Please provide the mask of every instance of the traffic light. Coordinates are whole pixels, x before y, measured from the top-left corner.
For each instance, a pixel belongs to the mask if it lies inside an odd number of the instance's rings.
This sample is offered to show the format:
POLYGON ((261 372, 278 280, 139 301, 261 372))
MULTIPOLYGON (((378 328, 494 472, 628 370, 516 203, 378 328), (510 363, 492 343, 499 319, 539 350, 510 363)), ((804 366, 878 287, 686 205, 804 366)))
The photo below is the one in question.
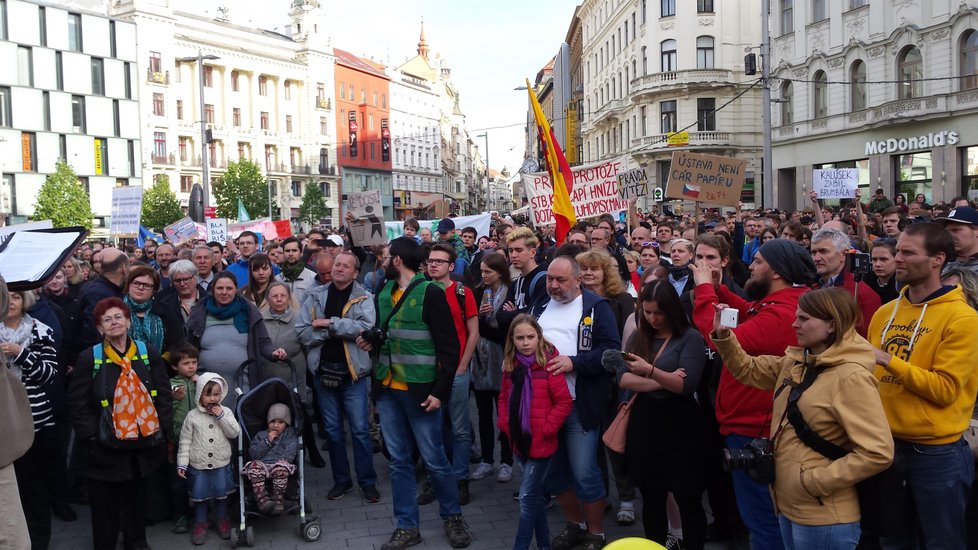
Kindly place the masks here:
POLYGON ((750 53, 745 56, 744 60, 745 68, 745 75, 755 75, 757 72, 757 63, 756 54, 750 53))

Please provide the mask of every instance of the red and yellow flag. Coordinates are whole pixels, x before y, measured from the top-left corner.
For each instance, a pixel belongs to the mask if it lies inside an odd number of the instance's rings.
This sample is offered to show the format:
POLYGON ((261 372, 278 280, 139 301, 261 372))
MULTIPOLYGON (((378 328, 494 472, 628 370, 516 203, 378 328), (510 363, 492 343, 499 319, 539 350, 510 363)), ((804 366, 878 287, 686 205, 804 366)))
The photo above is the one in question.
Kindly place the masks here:
POLYGON ((528 92, 539 134, 541 145, 544 149, 547 168, 553 187, 552 209, 556 223, 555 235, 558 247, 563 243, 568 232, 572 226, 576 224, 576 216, 570 198, 570 194, 573 188, 573 177, 572 172, 563 152, 553 133, 549 123, 542 110, 535 92, 528 79, 526 83, 528 92))

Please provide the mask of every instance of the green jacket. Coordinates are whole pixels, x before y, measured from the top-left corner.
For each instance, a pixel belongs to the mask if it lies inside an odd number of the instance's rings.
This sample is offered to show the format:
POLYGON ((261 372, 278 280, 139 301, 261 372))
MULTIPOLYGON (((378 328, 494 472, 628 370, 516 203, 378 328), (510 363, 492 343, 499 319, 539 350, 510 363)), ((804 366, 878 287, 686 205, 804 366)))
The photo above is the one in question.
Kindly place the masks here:
POLYGON ((170 379, 171 391, 179 387, 187 388, 182 399, 178 400, 174 397, 173 404, 174 417, 171 432, 167 434, 170 441, 175 444, 179 443, 180 435, 183 423, 189 411, 195 407, 196 383, 192 380, 190 380, 178 375, 170 379))
MULTIPOLYGON (((405 384, 414 383, 430 383, 435 381, 437 373, 436 351, 430 328, 422 318, 423 302, 427 287, 433 283, 424 280, 424 275, 418 274, 411 281, 412 288, 400 300, 407 300, 388 324, 388 337, 382 344, 378 358, 377 378, 384 381, 391 372, 394 380, 405 384)), ((388 281, 378 297, 378 320, 382 323, 390 317, 394 304, 392 297, 392 290, 397 281, 388 281)))

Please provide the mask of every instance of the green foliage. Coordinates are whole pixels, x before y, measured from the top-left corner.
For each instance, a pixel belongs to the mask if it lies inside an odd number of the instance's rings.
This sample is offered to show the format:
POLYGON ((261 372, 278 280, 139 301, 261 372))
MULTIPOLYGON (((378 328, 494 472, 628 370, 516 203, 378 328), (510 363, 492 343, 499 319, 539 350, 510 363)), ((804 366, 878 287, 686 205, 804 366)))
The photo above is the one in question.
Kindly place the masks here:
POLYGON ((322 218, 326 218, 330 216, 330 208, 326 206, 325 197, 318 183, 309 181, 306 185, 299 211, 299 220, 313 225, 318 224, 322 218))
POLYGON ((242 159, 236 162, 232 161, 228 163, 228 167, 222 176, 213 186, 213 196, 217 206, 217 216, 221 218, 237 219, 237 206, 239 197, 252 218, 259 218, 267 215, 269 209, 268 184, 267 180, 261 173, 258 165, 250 160, 242 159))
POLYGON ((141 224, 146 227, 162 232, 164 227, 184 217, 175 194, 170 187, 168 175, 160 174, 156 176, 154 184, 148 189, 144 190, 142 201, 141 224))
POLYGON ((54 227, 82 226, 91 230, 93 223, 93 217, 89 195, 80 183, 77 176, 71 167, 66 163, 58 161, 55 172, 48 175, 38 194, 33 218, 35 221, 51 219, 54 227))

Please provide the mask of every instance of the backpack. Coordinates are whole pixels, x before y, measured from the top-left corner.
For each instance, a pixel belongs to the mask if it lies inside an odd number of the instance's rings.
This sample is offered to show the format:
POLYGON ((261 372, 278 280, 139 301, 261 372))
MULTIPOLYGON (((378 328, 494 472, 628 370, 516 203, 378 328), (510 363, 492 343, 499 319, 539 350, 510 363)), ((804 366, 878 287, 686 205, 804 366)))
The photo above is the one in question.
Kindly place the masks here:
MULTIPOLYGON (((134 440, 120 440, 115 437, 115 431, 112 416, 112 404, 110 398, 112 394, 108 387, 108 381, 101 366, 112 362, 104 357, 103 344, 96 344, 93 348, 93 368, 92 377, 94 381, 102 373, 100 384, 102 391, 102 397, 99 401, 100 409, 96 436, 96 440, 100 443, 111 448, 121 450, 137 450, 152 447, 164 441, 164 431, 161 426, 154 434, 134 440)), ((148 358, 148 351, 145 343, 134 339, 137 349, 137 357, 149 371, 152 365, 148 358)), ((158 395, 157 389, 153 387, 146 387, 155 406, 158 395)))

